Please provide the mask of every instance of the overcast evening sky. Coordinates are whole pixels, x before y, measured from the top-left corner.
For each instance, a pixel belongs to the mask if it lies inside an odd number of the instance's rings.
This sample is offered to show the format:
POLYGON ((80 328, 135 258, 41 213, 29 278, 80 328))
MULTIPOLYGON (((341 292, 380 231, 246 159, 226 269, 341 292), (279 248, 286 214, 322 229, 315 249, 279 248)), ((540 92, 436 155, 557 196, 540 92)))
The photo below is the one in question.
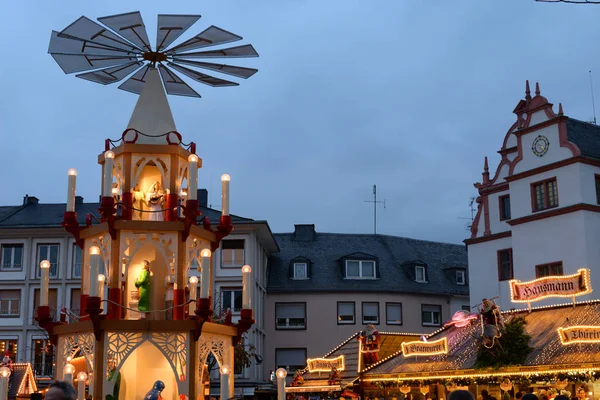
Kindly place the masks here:
POLYGON ((199 14, 203 17, 175 43, 185 40, 213 24, 238 34, 257 48, 261 58, 232 60, 227 63, 259 68, 258 74, 234 88, 213 88, 191 81, 202 99, 168 96, 177 126, 185 141, 195 141, 204 165, 199 175, 199 187, 209 189, 209 203, 220 210, 220 174, 231 174, 231 209, 234 214, 268 222, 274 232, 290 232, 297 223, 314 223, 319 232, 372 233, 373 225, 372 196, 372 186, 377 183, 379 200, 386 200, 387 210, 378 209, 378 233, 457 243, 468 237, 469 199, 476 194, 472 183, 480 181, 484 156, 489 156, 491 173, 495 171, 504 135, 516 118, 512 111, 524 94, 525 79, 540 82, 542 92, 556 108, 561 101, 568 116, 588 121, 593 117, 588 70, 596 71, 595 80, 600 83, 599 23, 600 6, 537 3, 533 0, 443 0, 435 1, 381 0, 157 1, 98 2, 64 1, 15 1, 2 4, 3 59, 0 86, 0 122, 2 186, 0 205, 19 205, 27 192, 45 203, 66 202, 67 169, 78 169, 77 191, 88 201, 98 201, 101 170, 96 156, 103 151, 105 138, 118 139, 127 125, 138 95, 65 75, 47 52, 51 30, 61 30, 82 15, 92 18, 139 10, 154 44, 157 14, 199 14))

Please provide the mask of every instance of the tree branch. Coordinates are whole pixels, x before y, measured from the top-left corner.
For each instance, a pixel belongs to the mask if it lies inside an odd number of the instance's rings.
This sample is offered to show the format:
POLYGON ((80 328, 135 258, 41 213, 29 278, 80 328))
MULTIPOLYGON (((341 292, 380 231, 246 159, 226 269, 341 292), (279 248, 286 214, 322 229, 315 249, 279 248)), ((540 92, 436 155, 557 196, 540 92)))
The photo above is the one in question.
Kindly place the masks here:
POLYGON ((592 0, 534 0, 537 2, 558 3, 583 4, 600 4, 600 1, 592 0))

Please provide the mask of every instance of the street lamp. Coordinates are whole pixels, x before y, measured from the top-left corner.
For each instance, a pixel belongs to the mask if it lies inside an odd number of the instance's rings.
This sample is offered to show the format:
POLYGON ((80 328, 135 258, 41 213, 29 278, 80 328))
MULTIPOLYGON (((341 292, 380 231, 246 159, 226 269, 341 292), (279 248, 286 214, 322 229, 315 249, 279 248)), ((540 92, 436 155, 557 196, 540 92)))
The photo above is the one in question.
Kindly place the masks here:
POLYGON ((285 400, 286 397, 285 392, 286 382, 287 370, 283 368, 279 368, 276 372, 277 380, 277 386, 278 400, 285 400))

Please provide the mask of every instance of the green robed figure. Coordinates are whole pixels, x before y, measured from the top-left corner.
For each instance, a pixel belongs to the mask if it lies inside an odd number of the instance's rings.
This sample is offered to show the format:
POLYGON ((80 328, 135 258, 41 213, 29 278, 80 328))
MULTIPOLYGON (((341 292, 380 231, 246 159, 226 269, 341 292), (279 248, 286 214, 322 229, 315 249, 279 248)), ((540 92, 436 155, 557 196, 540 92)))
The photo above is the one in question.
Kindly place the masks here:
POLYGON ((149 266, 149 262, 145 259, 143 263, 144 264, 143 268, 135 283, 136 288, 138 288, 139 294, 139 298, 138 309, 141 311, 149 311, 150 301, 150 278, 151 276, 149 266))

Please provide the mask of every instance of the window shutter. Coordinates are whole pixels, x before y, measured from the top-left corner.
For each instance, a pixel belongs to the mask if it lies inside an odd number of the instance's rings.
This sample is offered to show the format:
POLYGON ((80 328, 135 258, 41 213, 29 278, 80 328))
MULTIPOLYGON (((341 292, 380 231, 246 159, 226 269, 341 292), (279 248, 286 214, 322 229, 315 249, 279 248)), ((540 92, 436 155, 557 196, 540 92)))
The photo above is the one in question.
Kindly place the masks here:
POLYGON ((441 306, 433 305, 423 305, 423 311, 432 312, 440 312, 441 310, 441 306))
POLYGON ((350 303, 339 303, 338 306, 338 311, 340 315, 354 315, 354 304, 350 303))
POLYGON ((277 349, 276 354, 277 362, 277 366, 302 366, 306 365, 306 354, 305 349, 277 349))
POLYGON ((276 318, 305 318, 305 309, 304 304, 295 303, 297 304, 276 304, 276 318))
POLYGON ((401 304, 388 304, 387 307, 386 311, 387 317, 386 317, 388 322, 401 322, 402 320, 401 304))
POLYGON ((378 304, 376 303, 363 303, 363 314, 365 315, 372 316, 376 316, 378 313, 378 304))

